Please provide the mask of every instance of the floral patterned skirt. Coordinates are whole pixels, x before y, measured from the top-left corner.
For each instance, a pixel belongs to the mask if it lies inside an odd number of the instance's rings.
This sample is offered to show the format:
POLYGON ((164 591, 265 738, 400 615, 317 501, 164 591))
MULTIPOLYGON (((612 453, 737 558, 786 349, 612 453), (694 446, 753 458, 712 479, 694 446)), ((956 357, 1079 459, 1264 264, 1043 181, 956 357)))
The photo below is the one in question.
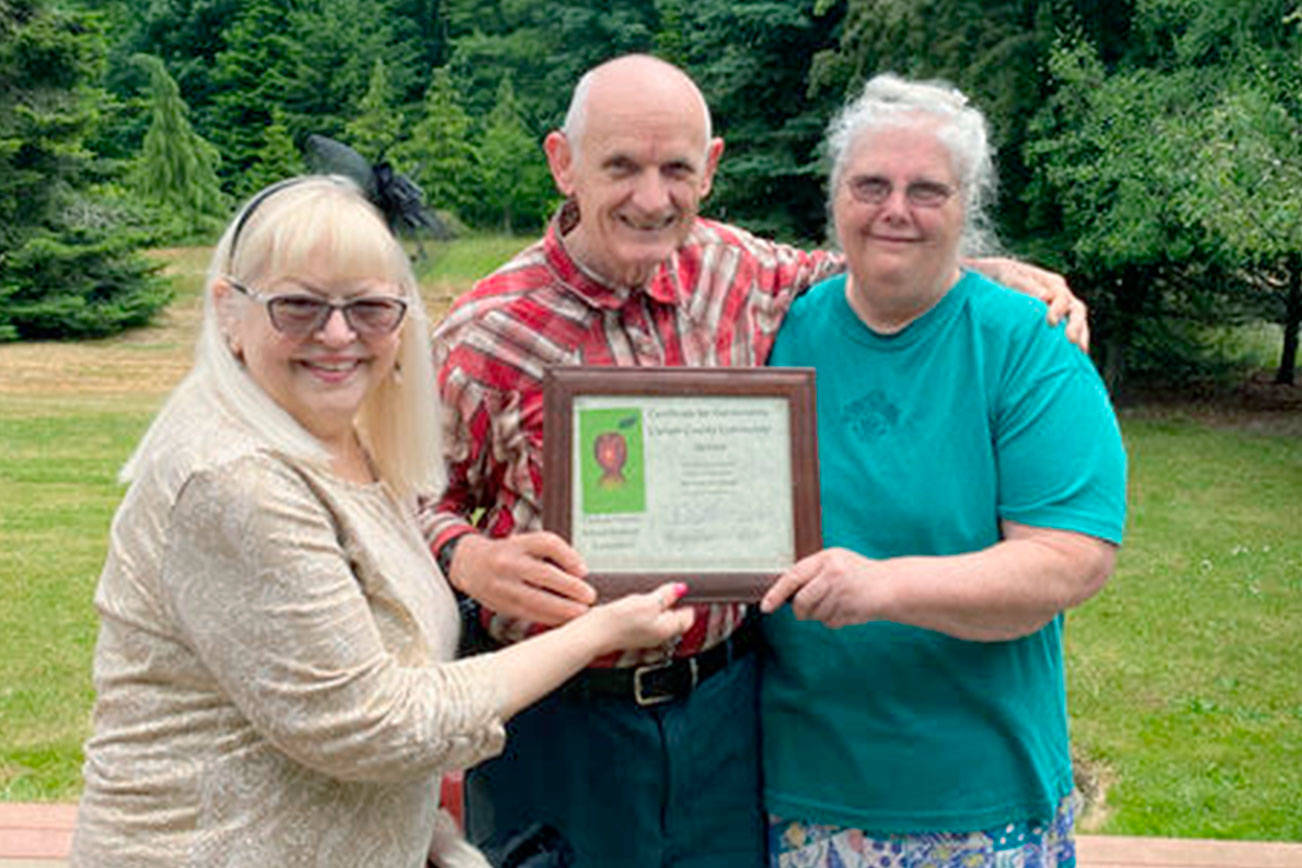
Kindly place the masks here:
POLYGON ((1075 868, 1074 819, 1077 795, 1073 792, 1061 800, 1051 821, 1013 821, 992 829, 975 832, 876 835, 864 830, 769 817, 769 868, 1075 868))

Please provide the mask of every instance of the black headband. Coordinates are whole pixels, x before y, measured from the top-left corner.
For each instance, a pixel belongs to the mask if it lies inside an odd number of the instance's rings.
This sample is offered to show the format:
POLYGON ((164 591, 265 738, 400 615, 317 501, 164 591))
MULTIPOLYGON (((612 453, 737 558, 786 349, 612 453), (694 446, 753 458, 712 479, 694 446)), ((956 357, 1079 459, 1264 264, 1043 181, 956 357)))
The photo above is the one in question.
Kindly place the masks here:
POLYGON ((267 199, 272 195, 288 187, 298 184, 307 179, 300 177, 296 177, 277 182, 263 189, 248 203, 240 214, 233 229, 228 250, 227 270, 233 265, 233 258, 237 243, 241 233, 248 220, 255 210, 267 199))

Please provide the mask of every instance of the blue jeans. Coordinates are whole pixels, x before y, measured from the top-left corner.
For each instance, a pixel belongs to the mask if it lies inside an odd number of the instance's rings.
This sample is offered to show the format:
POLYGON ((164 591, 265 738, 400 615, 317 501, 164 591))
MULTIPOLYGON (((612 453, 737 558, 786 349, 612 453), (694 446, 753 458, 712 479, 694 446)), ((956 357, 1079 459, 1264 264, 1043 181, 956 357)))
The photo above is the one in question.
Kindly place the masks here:
POLYGON ((576 852, 576 865, 597 868, 746 868, 765 865, 765 828, 760 797, 757 698, 757 654, 751 652, 708 679, 684 699, 641 709, 630 699, 553 694, 508 722, 505 753, 468 771, 465 788, 467 834, 477 846, 496 847, 532 824, 553 826, 576 852))

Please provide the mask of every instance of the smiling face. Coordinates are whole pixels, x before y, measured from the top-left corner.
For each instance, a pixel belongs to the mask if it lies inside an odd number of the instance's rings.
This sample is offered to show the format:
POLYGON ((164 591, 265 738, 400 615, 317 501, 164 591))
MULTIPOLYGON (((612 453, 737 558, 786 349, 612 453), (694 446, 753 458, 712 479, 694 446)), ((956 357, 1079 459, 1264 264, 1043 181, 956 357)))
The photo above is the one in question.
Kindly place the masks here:
MULTIPOLYGON (((353 421, 361 405, 381 381, 391 375, 399 347, 402 326, 388 334, 363 338, 353 331, 340 311, 333 311, 323 327, 306 337, 294 338, 274 328, 263 303, 240 296, 223 280, 213 286, 220 304, 232 311, 227 328, 228 336, 239 351, 249 376, 303 427, 329 446, 352 436, 353 421)), ((399 288, 381 279, 328 267, 331 259, 324 255, 287 273, 262 278, 251 286, 262 296, 312 295, 327 299, 345 300, 363 296, 401 296, 399 288)))
POLYGON ((562 132, 553 132, 545 142, 550 167, 560 192, 578 202, 580 221, 566 240, 575 257, 610 281, 627 286, 639 286, 681 245, 691 230, 701 200, 708 192, 722 147, 722 140, 707 141, 704 103, 694 85, 677 69, 649 58, 625 58, 597 70, 587 95, 583 123, 573 143, 562 132))
POLYGON ((934 184, 957 192, 959 183, 949 152, 935 135, 934 125, 921 118, 914 124, 865 131, 855 140, 834 193, 833 212, 838 239, 846 255, 851 276, 851 305, 871 327, 901 328, 936 303, 958 278, 958 251, 964 224, 962 195, 956 192, 938 204, 922 205, 910 202, 906 192, 912 184, 917 191, 935 190, 934 184), (879 204, 859 200, 851 191, 872 178, 888 183, 891 192, 879 204))

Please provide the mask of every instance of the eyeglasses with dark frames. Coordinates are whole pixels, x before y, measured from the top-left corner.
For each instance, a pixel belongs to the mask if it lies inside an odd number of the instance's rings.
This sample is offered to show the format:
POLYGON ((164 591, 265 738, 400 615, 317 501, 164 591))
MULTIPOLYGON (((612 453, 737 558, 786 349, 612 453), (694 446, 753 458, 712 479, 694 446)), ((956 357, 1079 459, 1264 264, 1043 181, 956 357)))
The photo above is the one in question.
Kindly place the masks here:
MULTIPOLYGON (((904 196, 908 204, 917 207, 932 208, 941 206, 957 192, 957 188, 936 181, 921 180, 911 182, 904 187, 904 196)), ((883 177, 871 175, 851 176, 846 183, 849 191, 854 199, 865 204, 880 205, 888 200, 895 188, 891 181, 883 177)))
POLYGON ((402 323, 407 307, 406 300, 387 296, 361 296, 342 301, 306 294, 264 295, 227 276, 226 280, 234 289, 265 306, 271 323, 276 330, 292 338, 305 338, 324 328, 335 310, 339 310, 352 331, 364 338, 380 337, 392 333, 402 323))

